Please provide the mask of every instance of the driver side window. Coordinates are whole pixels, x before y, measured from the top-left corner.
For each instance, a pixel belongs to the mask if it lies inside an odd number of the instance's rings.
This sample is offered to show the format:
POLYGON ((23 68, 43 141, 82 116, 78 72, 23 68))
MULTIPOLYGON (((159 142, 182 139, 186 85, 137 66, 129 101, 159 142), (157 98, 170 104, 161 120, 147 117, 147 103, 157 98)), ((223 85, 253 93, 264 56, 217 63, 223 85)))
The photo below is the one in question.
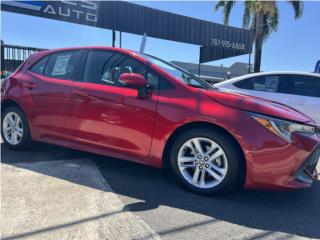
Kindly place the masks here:
POLYGON ((143 75, 151 86, 157 86, 158 82, 158 75, 152 71, 148 69, 145 65, 134 59, 116 52, 101 51, 97 50, 93 50, 88 53, 85 70, 84 77, 84 81, 89 82, 100 84, 115 86, 126 87, 118 81, 121 74, 126 73, 134 73, 143 75))
POLYGON ((147 70, 145 66, 139 62, 131 58, 127 57, 122 57, 120 61, 115 65, 109 66, 103 70, 103 76, 108 76, 109 78, 109 82, 113 85, 121 86, 121 84, 118 80, 121 74, 126 73, 134 73, 143 75, 147 80, 147 70))

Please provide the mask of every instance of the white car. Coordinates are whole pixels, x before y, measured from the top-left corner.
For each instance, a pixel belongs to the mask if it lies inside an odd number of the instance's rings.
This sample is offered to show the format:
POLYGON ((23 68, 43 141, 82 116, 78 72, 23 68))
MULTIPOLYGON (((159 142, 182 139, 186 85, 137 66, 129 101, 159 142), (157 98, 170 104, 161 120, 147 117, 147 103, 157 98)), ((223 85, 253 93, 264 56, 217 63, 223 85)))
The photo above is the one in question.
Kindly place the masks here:
POLYGON ((215 86, 221 89, 234 92, 255 96, 282 103, 296 109, 312 118, 320 125, 320 74, 316 73, 294 72, 266 72, 262 73, 256 73, 234 78, 226 81, 215 84, 215 86))

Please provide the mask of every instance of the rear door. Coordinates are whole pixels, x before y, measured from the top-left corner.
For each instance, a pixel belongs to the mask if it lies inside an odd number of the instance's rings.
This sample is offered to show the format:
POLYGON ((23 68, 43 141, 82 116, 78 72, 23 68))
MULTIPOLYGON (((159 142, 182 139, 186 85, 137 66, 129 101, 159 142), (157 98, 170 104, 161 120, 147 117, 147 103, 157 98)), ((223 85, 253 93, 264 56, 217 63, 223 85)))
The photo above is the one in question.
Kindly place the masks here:
POLYGON ((155 123, 157 100, 158 75, 142 63, 130 57, 117 52, 97 50, 89 50, 87 58, 86 65, 84 69, 84 78, 82 83, 77 82, 73 91, 73 97, 77 103, 73 125, 73 134, 79 142, 84 143, 97 149, 109 150, 120 153, 144 158, 149 154, 155 123), (138 90, 123 86, 118 80, 121 73, 136 73, 145 76, 152 88, 151 95, 144 99, 138 98, 138 90))
POLYGON ((290 104, 295 108, 299 110, 309 116, 313 119, 320 125, 320 77, 311 76, 297 75, 291 75, 292 81, 291 80, 292 85, 292 94, 290 97, 290 104))
POLYGON ((31 121, 37 129, 42 137, 51 137, 67 139, 70 139, 69 131, 71 124, 70 120, 72 116, 74 106, 72 101, 70 103, 70 96, 73 86, 73 81, 81 58, 82 52, 80 51, 64 51, 60 52, 54 53, 42 59, 33 66, 28 72, 28 81, 25 81, 25 91, 31 99, 33 108, 27 110, 31 115, 31 121))
POLYGON ((288 105, 290 104, 289 88, 289 84, 290 78, 286 75, 278 74, 280 75, 275 75, 257 76, 242 80, 238 82, 234 83, 234 86, 238 88, 238 92, 258 97, 288 105))

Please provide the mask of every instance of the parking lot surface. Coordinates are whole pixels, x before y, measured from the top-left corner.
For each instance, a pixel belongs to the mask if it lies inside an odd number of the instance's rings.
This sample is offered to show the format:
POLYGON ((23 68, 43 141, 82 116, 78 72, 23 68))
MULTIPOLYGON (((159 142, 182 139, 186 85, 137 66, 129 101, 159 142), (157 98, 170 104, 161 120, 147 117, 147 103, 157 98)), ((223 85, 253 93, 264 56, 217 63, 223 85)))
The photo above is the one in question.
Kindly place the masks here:
POLYGON ((65 160, 45 162, 27 162, 10 165, 3 163, 1 167, 3 179, 3 204, 2 213, 5 217, 3 221, 3 239, 83 239, 143 239, 159 239, 155 233, 142 221, 124 207, 105 181, 96 167, 89 159, 76 159, 72 160, 65 160))
POLYGON ((222 198, 204 197, 189 192, 176 183, 169 170, 160 170, 120 160, 43 144, 36 144, 31 150, 15 152, 7 149, 2 143, 2 169, 1 183, 2 187, 1 222, 2 239, 52 239, 58 235, 62 239, 93 239, 160 239, 311 239, 320 239, 320 183, 316 182, 311 189, 286 192, 279 192, 240 190, 222 198), (54 220, 41 215, 46 209, 53 212, 54 220), (25 225, 15 223, 15 219, 24 219, 25 225), (31 202, 44 204, 37 207, 30 205, 27 199, 31 202), (8 181, 15 182, 16 189, 11 188, 8 181), (58 214, 62 207, 68 210, 62 214, 58 214), (121 214, 108 215, 112 210, 121 214), (36 208, 40 215, 29 210, 36 208), (13 198, 17 204, 9 203, 13 198), (7 211, 16 207, 15 211, 7 211), (14 230, 12 224, 17 224, 14 230), (26 189, 33 189, 29 193, 26 189), (98 220, 93 217, 98 216, 98 220))

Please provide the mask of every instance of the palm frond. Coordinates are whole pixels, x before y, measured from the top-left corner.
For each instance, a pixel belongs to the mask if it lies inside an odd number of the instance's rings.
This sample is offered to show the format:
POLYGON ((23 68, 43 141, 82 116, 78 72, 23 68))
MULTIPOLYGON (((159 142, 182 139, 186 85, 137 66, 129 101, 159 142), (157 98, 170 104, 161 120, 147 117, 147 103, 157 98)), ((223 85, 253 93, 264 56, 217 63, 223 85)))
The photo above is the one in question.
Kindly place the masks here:
POLYGON ((291 5, 292 5, 292 6, 294 10, 295 19, 297 19, 302 16, 304 5, 303 1, 299 0, 291 0, 287 2, 291 5))
MULTIPOLYGON (((256 16, 257 12, 262 12, 263 16, 263 39, 266 40, 272 32, 277 31, 279 23, 279 12, 278 7, 276 1, 261 1, 245 0, 244 2, 243 27, 252 29, 255 32, 257 28, 256 23, 256 16)), ((215 11, 223 7, 224 15, 224 24, 228 26, 231 11, 236 2, 237 1, 225 0, 223 1, 218 1, 215 7, 215 11)), ((296 19, 302 15, 303 9, 303 1, 299 0, 288 0, 288 3, 291 4, 294 10, 296 19)))
POLYGON ((215 11, 216 11, 222 7, 224 7, 226 2, 227 1, 221 0, 217 2, 215 6, 215 11))
POLYGON ((279 20, 279 13, 278 8, 275 4, 274 13, 268 17, 268 24, 272 30, 272 31, 276 31, 278 30, 279 20))
POLYGON ((248 28, 250 24, 252 17, 252 16, 254 12, 254 2, 249 0, 246 0, 245 3, 243 19, 243 28, 248 28))
POLYGON ((228 25, 230 16, 231 10, 235 4, 235 1, 227 0, 229 1, 226 1, 224 8, 224 24, 227 25, 228 25))

